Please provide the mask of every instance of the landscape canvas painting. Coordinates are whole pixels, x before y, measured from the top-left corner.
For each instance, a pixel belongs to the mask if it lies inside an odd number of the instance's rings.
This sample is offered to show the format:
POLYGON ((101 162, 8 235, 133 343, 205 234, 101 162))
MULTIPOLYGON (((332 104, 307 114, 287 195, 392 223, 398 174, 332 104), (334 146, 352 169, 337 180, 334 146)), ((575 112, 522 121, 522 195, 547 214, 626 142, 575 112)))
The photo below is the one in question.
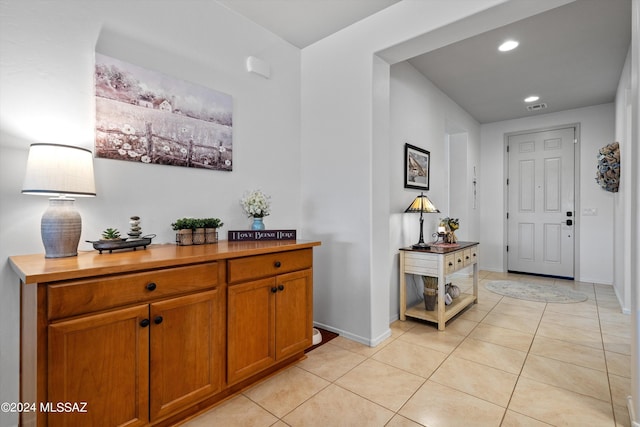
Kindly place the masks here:
POLYGON ((158 164, 226 171, 231 171, 233 166, 232 127, 232 97, 227 94, 181 80, 96 53, 95 82, 96 120, 95 157, 130 161, 151 164, 158 164))

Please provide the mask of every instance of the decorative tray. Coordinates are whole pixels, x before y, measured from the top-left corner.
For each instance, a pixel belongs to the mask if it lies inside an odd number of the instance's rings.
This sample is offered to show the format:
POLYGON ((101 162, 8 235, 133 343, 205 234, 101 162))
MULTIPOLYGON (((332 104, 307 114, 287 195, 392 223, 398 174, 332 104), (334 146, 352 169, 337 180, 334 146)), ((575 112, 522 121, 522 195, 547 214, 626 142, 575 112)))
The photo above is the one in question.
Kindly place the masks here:
POLYGON ((110 240, 104 240, 90 241, 88 240, 86 241, 93 244, 94 249, 98 250, 101 255, 103 251, 108 250, 110 254, 114 250, 126 249, 133 248, 134 251, 139 247, 144 246, 145 250, 147 245, 151 244, 151 240, 157 235, 151 234, 139 238, 135 238, 110 240))

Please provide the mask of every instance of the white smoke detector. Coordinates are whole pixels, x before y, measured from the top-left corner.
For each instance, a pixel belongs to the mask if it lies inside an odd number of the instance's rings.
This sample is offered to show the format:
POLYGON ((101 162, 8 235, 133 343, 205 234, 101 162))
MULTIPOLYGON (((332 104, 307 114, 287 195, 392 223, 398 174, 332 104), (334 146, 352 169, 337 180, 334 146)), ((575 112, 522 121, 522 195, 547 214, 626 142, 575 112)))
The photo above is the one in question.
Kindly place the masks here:
POLYGON ((537 104, 530 105, 526 107, 527 110, 533 112, 548 108, 546 103, 539 103, 537 104))

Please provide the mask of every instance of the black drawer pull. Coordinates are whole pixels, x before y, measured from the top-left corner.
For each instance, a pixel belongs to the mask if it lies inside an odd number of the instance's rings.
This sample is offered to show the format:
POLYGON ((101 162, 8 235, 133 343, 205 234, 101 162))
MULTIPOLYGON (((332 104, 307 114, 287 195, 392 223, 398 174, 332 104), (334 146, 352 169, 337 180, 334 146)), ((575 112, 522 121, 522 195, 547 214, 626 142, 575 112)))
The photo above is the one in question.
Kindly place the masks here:
POLYGON ((274 266, 276 268, 280 268, 281 266, 281 262, 279 261, 275 261, 274 266))
POLYGON ((451 262, 450 261, 448 265, 451 266, 454 264, 451 262))
POLYGON ((458 259, 457 261, 458 263, 462 262, 462 259, 458 259))
POLYGON ((162 323, 163 319, 163 317, 159 315, 155 317, 154 322, 156 324, 158 324, 162 323))
POLYGON ((272 293, 276 293, 278 291, 277 287, 272 287, 271 290, 272 293))
POLYGON ((146 289, 150 291, 152 291, 156 289, 157 287, 156 283, 152 282, 146 285, 146 289))
POLYGON ((471 257, 467 256, 464 258, 468 260, 468 259, 471 257))
POLYGON ((284 285, 280 284, 279 286, 278 284, 278 289, 279 291, 283 291, 284 289, 284 285))
POLYGON ((145 319, 147 318, 140 320, 140 325, 141 327, 145 327, 149 326, 150 322, 149 319, 145 319))

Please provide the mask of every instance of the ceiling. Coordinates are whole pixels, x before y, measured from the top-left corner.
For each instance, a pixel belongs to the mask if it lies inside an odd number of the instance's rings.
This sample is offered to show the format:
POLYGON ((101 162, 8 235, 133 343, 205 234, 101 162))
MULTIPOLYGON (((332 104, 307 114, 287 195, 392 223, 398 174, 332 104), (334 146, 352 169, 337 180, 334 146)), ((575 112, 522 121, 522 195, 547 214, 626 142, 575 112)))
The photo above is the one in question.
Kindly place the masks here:
POLYGON ((301 49, 381 10, 402 0, 216 0, 220 3, 248 18, 301 49))
MULTIPOLYGON (((612 102, 631 40, 631 0, 578 0, 571 3, 409 59, 410 63, 480 123, 487 123, 612 102), (520 43, 518 49, 505 53, 497 52, 498 45, 507 38, 517 39, 520 43), (537 95, 541 98, 532 104, 546 104, 546 108, 528 112, 523 99, 530 95, 537 95)), ((217 0, 221 3, 243 15, 299 48, 303 48, 337 31, 398 2, 398 0, 217 0)))

